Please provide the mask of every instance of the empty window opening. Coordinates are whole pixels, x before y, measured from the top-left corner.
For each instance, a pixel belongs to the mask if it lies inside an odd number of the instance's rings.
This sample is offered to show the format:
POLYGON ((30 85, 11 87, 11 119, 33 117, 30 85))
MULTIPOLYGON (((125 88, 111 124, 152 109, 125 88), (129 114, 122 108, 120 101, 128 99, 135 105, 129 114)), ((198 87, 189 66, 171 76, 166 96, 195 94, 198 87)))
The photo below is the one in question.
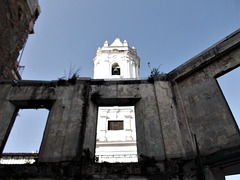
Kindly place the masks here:
POLYGON ((112 106, 110 107, 99 107, 98 110, 97 134, 96 137, 96 151, 95 149, 96 162, 100 163, 105 162, 113 163, 130 162, 138 162, 137 151, 136 137, 135 116, 134 106, 112 106))
POLYGON ((112 66, 112 75, 120 75, 120 66, 116 63, 115 62, 112 66))
POLYGON ((240 113, 239 108, 240 110, 240 103, 239 105, 240 99, 240 85, 239 81, 240 73, 240 67, 239 67, 224 75, 217 79, 219 84, 226 99, 238 126, 239 128, 240 126, 240 113))
POLYGON ((123 121, 108 121, 108 130, 124 130, 123 125, 123 121))
POLYGON ((38 154, 40 147, 46 123, 49 110, 45 109, 20 109, 16 118, 5 146, 3 152, 2 158, 0 160, 0 164, 17 164, 34 163, 36 158, 38 157, 38 154))

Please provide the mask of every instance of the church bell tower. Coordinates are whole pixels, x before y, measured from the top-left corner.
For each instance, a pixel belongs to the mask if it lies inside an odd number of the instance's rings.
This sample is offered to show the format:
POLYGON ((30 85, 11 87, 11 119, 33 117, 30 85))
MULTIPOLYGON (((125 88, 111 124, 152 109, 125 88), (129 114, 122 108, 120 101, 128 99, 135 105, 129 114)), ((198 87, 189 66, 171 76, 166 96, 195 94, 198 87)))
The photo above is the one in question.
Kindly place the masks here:
MULTIPOLYGON (((116 163, 117 162, 138 162, 137 151, 136 131, 135 122, 135 113, 134 106, 98 106, 98 118, 97 125, 96 146, 95 155, 97 158, 97 162, 101 163, 102 162, 116 163)), ((130 48, 127 41, 125 39, 122 43, 119 38, 116 38, 110 46, 106 40, 102 48, 99 47, 97 51, 96 56, 93 60, 94 66, 94 79, 115 79, 138 78, 139 76, 140 59, 137 55, 136 49, 134 47, 130 48)))
POLYGON ((137 55, 136 48, 132 47, 133 48, 129 47, 128 43, 125 39, 122 43, 120 39, 121 38, 116 38, 112 44, 110 45, 106 40, 102 48, 98 47, 96 55, 94 59, 93 58, 94 68, 94 79, 104 79, 123 78, 138 78, 139 76, 140 59, 137 55))

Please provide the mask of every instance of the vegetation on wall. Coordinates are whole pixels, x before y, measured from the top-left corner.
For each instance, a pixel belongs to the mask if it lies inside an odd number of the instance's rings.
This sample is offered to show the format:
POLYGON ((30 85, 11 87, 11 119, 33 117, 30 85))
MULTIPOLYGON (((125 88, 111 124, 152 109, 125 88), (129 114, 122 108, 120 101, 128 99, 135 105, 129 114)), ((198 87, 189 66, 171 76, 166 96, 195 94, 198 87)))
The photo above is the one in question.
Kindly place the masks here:
POLYGON ((79 79, 80 75, 81 69, 80 67, 75 67, 71 65, 68 71, 65 70, 64 72, 64 76, 58 79, 58 85, 62 85, 66 83, 66 82, 70 82, 69 83, 74 85, 78 77, 79 79))
POLYGON ((150 70, 150 74, 148 78, 150 78, 148 79, 153 81, 162 80, 167 80, 167 78, 166 74, 160 71, 160 66, 161 66, 160 64, 157 68, 153 67, 155 68, 151 68, 150 62, 148 62, 148 66, 150 70))

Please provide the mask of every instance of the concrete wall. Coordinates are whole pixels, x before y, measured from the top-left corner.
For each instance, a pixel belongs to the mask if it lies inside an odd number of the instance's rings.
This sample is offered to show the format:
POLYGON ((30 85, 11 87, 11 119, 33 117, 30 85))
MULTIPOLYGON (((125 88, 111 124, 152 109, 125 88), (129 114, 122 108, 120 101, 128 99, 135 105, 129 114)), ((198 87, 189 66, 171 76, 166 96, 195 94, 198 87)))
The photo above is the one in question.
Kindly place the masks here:
POLYGON ((81 146, 80 135, 82 130, 83 112, 85 106, 88 89, 89 84, 86 82, 79 83, 75 85, 60 86, 56 87, 56 84, 47 82, 43 83, 37 82, 27 82, 22 84, 3 85, 1 89, 1 103, 0 124, 4 125, 1 127, 0 138, 1 150, 2 150, 12 124, 14 121, 14 113, 20 108, 46 108, 50 110, 39 155, 39 162, 55 162, 77 160, 80 158, 79 153, 79 147, 81 146))
POLYGON ((181 106, 177 106, 178 110, 179 120, 181 125, 180 127, 184 133, 186 152, 190 155, 192 150, 190 144, 193 144, 193 134, 196 134, 201 152, 204 154, 212 153, 224 147, 230 147, 235 145, 239 145, 239 130, 231 113, 216 79, 240 65, 240 57, 239 46, 240 34, 238 30, 223 40, 182 65, 171 72, 169 74, 173 87, 177 102, 181 106))
POLYGON ((91 85, 91 90, 90 95, 94 100, 90 99, 89 114, 94 111, 94 118, 92 114, 89 121, 87 118, 86 127, 86 131, 84 149, 89 149, 94 155, 95 147, 96 127, 97 123, 96 110, 98 106, 127 105, 135 105, 136 121, 137 141, 138 153, 149 157, 153 156, 157 159, 164 159, 165 157, 164 147, 162 139, 162 135, 157 104, 154 92, 154 85, 146 81, 126 81, 110 82, 94 81, 93 83, 97 85, 91 85), (98 97, 94 97, 93 94, 98 94, 98 97), (92 136, 91 140, 88 138, 92 136), (143 108, 146 111, 142 111, 143 108))

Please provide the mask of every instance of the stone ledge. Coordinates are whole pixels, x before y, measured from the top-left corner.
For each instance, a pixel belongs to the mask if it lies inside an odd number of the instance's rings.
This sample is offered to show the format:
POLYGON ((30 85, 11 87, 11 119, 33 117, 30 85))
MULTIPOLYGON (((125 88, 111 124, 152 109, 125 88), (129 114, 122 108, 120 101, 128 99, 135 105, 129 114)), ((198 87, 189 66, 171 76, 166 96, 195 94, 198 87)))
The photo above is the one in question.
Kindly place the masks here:
POLYGON ((225 38, 215 44, 202 52, 181 65, 170 72, 168 74, 169 79, 177 81, 190 75, 197 70, 209 64, 214 60, 217 58, 219 58, 240 45, 240 29, 239 29, 234 32, 225 38))

